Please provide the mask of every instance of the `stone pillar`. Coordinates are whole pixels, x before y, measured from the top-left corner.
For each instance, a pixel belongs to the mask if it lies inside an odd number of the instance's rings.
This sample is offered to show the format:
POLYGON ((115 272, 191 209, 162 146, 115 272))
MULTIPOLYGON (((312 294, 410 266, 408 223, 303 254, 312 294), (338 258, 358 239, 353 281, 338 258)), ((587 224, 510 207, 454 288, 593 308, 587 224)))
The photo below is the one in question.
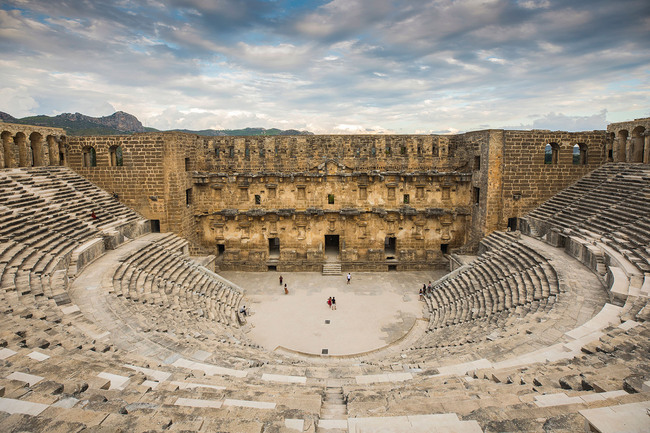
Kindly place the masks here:
POLYGON ((643 163, 648 164, 650 164, 650 131, 649 131, 644 134, 643 138, 644 142, 643 163))

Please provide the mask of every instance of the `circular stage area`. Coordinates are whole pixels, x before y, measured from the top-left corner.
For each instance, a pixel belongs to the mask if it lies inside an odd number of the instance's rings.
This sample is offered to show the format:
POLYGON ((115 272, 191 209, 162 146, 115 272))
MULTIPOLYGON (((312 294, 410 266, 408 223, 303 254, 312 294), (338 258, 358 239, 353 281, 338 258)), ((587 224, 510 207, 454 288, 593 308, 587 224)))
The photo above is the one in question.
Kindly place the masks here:
POLYGON ((351 284, 347 285, 346 274, 339 276, 323 276, 319 273, 242 272, 222 271, 221 275, 244 289, 246 306, 253 314, 247 319, 251 326, 249 338, 269 350, 282 348, 310 355, 326 355, 337 356, 358 354, 382 348, 404 337, 423 314, 424 303, 419 301, 418 292, 423 283, 433 281, 446 273, 445 271, 371 273, 365 272, 352 273, 351 284), (328 308, 327 299, 331 296, 336 298, 337 310, 328 308), (283 286, 287 282, 289 294, 285 296, 283 286), (279 275, 283 276, 283 285, 279 284, 279 275))

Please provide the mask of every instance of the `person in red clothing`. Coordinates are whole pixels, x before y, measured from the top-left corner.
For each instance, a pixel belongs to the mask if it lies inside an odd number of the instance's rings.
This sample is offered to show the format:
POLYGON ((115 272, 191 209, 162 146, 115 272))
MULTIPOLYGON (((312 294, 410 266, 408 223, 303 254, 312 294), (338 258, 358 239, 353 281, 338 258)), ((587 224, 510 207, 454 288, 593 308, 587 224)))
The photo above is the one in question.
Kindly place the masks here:
POLYGON ((327 301, 328 306, 331 310, 332 306, 332 299, 330 296, 327 301))
POLYGON ((93 220, 97 220, 98 219, 94 211, 94 209, 91 213, 91 217, 93 220))

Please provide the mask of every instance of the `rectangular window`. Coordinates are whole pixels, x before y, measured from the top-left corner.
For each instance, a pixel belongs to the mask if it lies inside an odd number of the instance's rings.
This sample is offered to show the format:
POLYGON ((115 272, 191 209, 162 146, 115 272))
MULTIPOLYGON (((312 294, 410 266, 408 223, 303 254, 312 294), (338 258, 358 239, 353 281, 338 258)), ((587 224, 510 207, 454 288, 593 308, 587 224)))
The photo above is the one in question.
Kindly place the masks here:
POLYGON ((409 204, 410 202, 410 198, 409 194, 404 194, 403 197, 403 203, 405 204, 409 204))
POLYGON ((248 201, 248 188, 240 188, 240 200, 243 201, 248 201))
POLYGON ((186 190, 186 206, 190 206, 192 203, 192 188, 190 188, 186 190))
POLYGON ((190 158, 185 158, 185 171, 190 171, 190 158))
POLYGON ((334 204, 335 201, 334 194, 328 194, 328 204, 334 204))
POLYGON ((305 200, 306 198, 306 189, 304 186, 301 186, 297 187, 297 199, 300 200, 305 200))
POLYGON ((276 198, 276 188, 270 188, 270 186, 267 190, 268 194, 268 198, 270 199, 272 198, 276 198))
POLYGON ((235 154, 235 151, 233 146, 229 147, 229 156, 230 158, 234 158, 235 154))
POLYGON ((473 189, 474 201, 475 205, 479 205, 480 201, 480 188, 476 187, 473 187, 473 189))
POLYGON ((416 198, 422 200, 424 199, 424 187, 417 187, 416 192, 416 198))
POLYGON ((261 203, 261 196, 256 194, 254 197, 255 203, 256 205, 260 205, 261 203))
POLYGON ((393 187, 389 187, 388 190, 388 200, 395 200, 395 188, 393 187))
POLYGON ((367 200, 367 188, 365 187, 359 187, 359 199, 362 200, 367 200))
POLYGON ((474 159, 474 170, 480 170, 480 159, 481 159, 480 155, 476 155, 474 159))

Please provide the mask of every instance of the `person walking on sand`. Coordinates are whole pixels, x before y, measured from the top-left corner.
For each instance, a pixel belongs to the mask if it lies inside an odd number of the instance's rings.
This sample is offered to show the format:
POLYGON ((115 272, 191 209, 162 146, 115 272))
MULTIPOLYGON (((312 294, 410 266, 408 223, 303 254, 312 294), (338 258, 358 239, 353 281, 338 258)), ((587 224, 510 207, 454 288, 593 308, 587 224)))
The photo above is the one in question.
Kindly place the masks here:
POLYGON ((332 297, 331 300, 331 308, 332 310, 336 310, 336 302, 335 297, 332 297))
POLYGON ((282 287, 283 282, 283 278, 281 274, 279 277, 279 282, 282 287))
POLYGON ((351 273, 348 273, 347 276, 347 284, 349 285, 351 281, 351 273))
POLYGON ((284 285, 284 289, 285 295, 288 295, 289 291, 288 290, 286 282, 284 285))
POLYGON ((331 310, 332 306, 332 297, 329 297, 327 301, 328 306, 331 310))

